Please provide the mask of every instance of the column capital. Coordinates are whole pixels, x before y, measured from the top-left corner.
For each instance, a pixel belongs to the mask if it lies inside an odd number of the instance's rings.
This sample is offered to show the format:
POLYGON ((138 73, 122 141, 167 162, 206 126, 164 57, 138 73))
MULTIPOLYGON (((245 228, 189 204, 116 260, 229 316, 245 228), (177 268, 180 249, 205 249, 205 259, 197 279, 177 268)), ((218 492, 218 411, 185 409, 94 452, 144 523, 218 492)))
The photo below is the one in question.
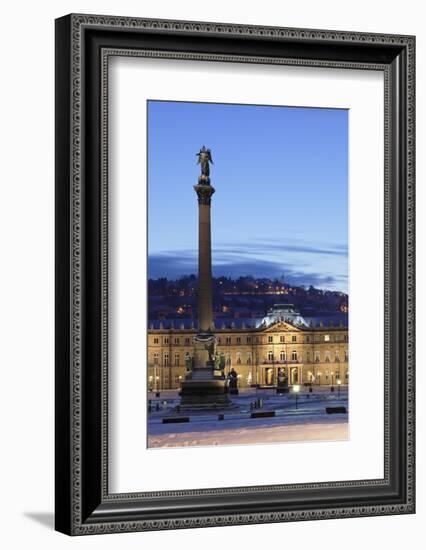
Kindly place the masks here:
POLYGON ((214 194, 215 190, 211 185, 207 184, 197 184, 199 185, 194 185, 194 190, 196 191, 198 199, 198 203, 204 205, 210 205, 211 203, 211 196, 214 194))

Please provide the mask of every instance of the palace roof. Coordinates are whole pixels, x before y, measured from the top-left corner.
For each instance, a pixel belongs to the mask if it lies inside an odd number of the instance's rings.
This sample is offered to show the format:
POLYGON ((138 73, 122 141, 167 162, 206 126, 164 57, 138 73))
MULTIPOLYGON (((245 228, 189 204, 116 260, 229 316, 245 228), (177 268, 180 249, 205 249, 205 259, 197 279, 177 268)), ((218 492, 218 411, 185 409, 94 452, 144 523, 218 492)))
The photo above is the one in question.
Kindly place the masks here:
MULTIPOLYGON (((273 316, 268 314, 262 318, 256 318, 244 317, 242 318, 216 317, 214 321, 215 330, 232 330, 257 329, 260 331, 269 327, 278 322, 283 321, 300 329, 305 330, 311 328, 348 328, 348 313, 333 312, 331 313, 326 312, 315 315, 302 316, 298 312, 289 316, 288 311, 281 319, 279 315, 273 316)), ((199 322, 195 319, 180 319, 155 320, 148 320, 148 330, 196 330, 199 322)))

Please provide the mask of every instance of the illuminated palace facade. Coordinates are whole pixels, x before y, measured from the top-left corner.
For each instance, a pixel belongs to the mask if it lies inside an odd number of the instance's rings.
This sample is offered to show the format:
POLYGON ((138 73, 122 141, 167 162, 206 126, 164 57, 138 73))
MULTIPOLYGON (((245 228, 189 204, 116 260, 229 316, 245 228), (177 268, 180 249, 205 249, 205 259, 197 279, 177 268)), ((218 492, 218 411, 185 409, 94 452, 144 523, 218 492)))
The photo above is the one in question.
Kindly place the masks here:
MULTIPOLYGON (((239 319, 215 322, 214 333, 217 340, 216 352, 225 364, 225 376, 232 368, 237 372, 239 388, 243 388, 255 385, 266 386, 276 386, 279 370, 287 376, 289 385, 296 384, 333 385, 339 383, 346 385, 349 381, 348 336, 347 322, 341 318, 337 320, 329 317, 303 317, 289 304, 280 304, 273 307, 263 319, 246 321, 239 319)), ((193 323, 163 321, 150 324, 148 332, 148 390, 178 389, 185 376, 187 365, 193 353, 193 339, 197 331, 193 323)))

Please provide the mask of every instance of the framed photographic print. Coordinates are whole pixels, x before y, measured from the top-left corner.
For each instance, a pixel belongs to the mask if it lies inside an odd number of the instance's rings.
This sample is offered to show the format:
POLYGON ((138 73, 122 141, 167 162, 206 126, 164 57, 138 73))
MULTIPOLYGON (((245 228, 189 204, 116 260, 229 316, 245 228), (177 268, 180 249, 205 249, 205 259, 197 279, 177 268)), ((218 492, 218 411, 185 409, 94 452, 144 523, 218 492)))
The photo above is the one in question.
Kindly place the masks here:
POLYGON ((414 502, 414 36, 387 35, 73 14, 56 20, 56 529, 71 535, 413 513, 414 502))

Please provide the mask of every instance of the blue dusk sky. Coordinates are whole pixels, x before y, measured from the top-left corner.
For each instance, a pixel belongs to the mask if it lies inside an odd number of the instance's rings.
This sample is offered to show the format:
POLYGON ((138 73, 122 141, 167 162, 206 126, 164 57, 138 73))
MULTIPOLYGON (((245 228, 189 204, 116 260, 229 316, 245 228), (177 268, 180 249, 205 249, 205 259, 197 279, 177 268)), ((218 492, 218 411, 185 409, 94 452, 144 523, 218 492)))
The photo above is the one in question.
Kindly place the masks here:
POLYGON ((217 189, 212 199, 212 258, 214 275, 280 278, 293 285, 312 285, 325 289, 348 292, 348 110, 338 109, 148 101, 148 271, 151 278, 166 277, 170 279, 197 272, 198 220, 197 196, 193 188, 201 171, 195 155, 203 145, 212 150, 211 184, 217 189))

